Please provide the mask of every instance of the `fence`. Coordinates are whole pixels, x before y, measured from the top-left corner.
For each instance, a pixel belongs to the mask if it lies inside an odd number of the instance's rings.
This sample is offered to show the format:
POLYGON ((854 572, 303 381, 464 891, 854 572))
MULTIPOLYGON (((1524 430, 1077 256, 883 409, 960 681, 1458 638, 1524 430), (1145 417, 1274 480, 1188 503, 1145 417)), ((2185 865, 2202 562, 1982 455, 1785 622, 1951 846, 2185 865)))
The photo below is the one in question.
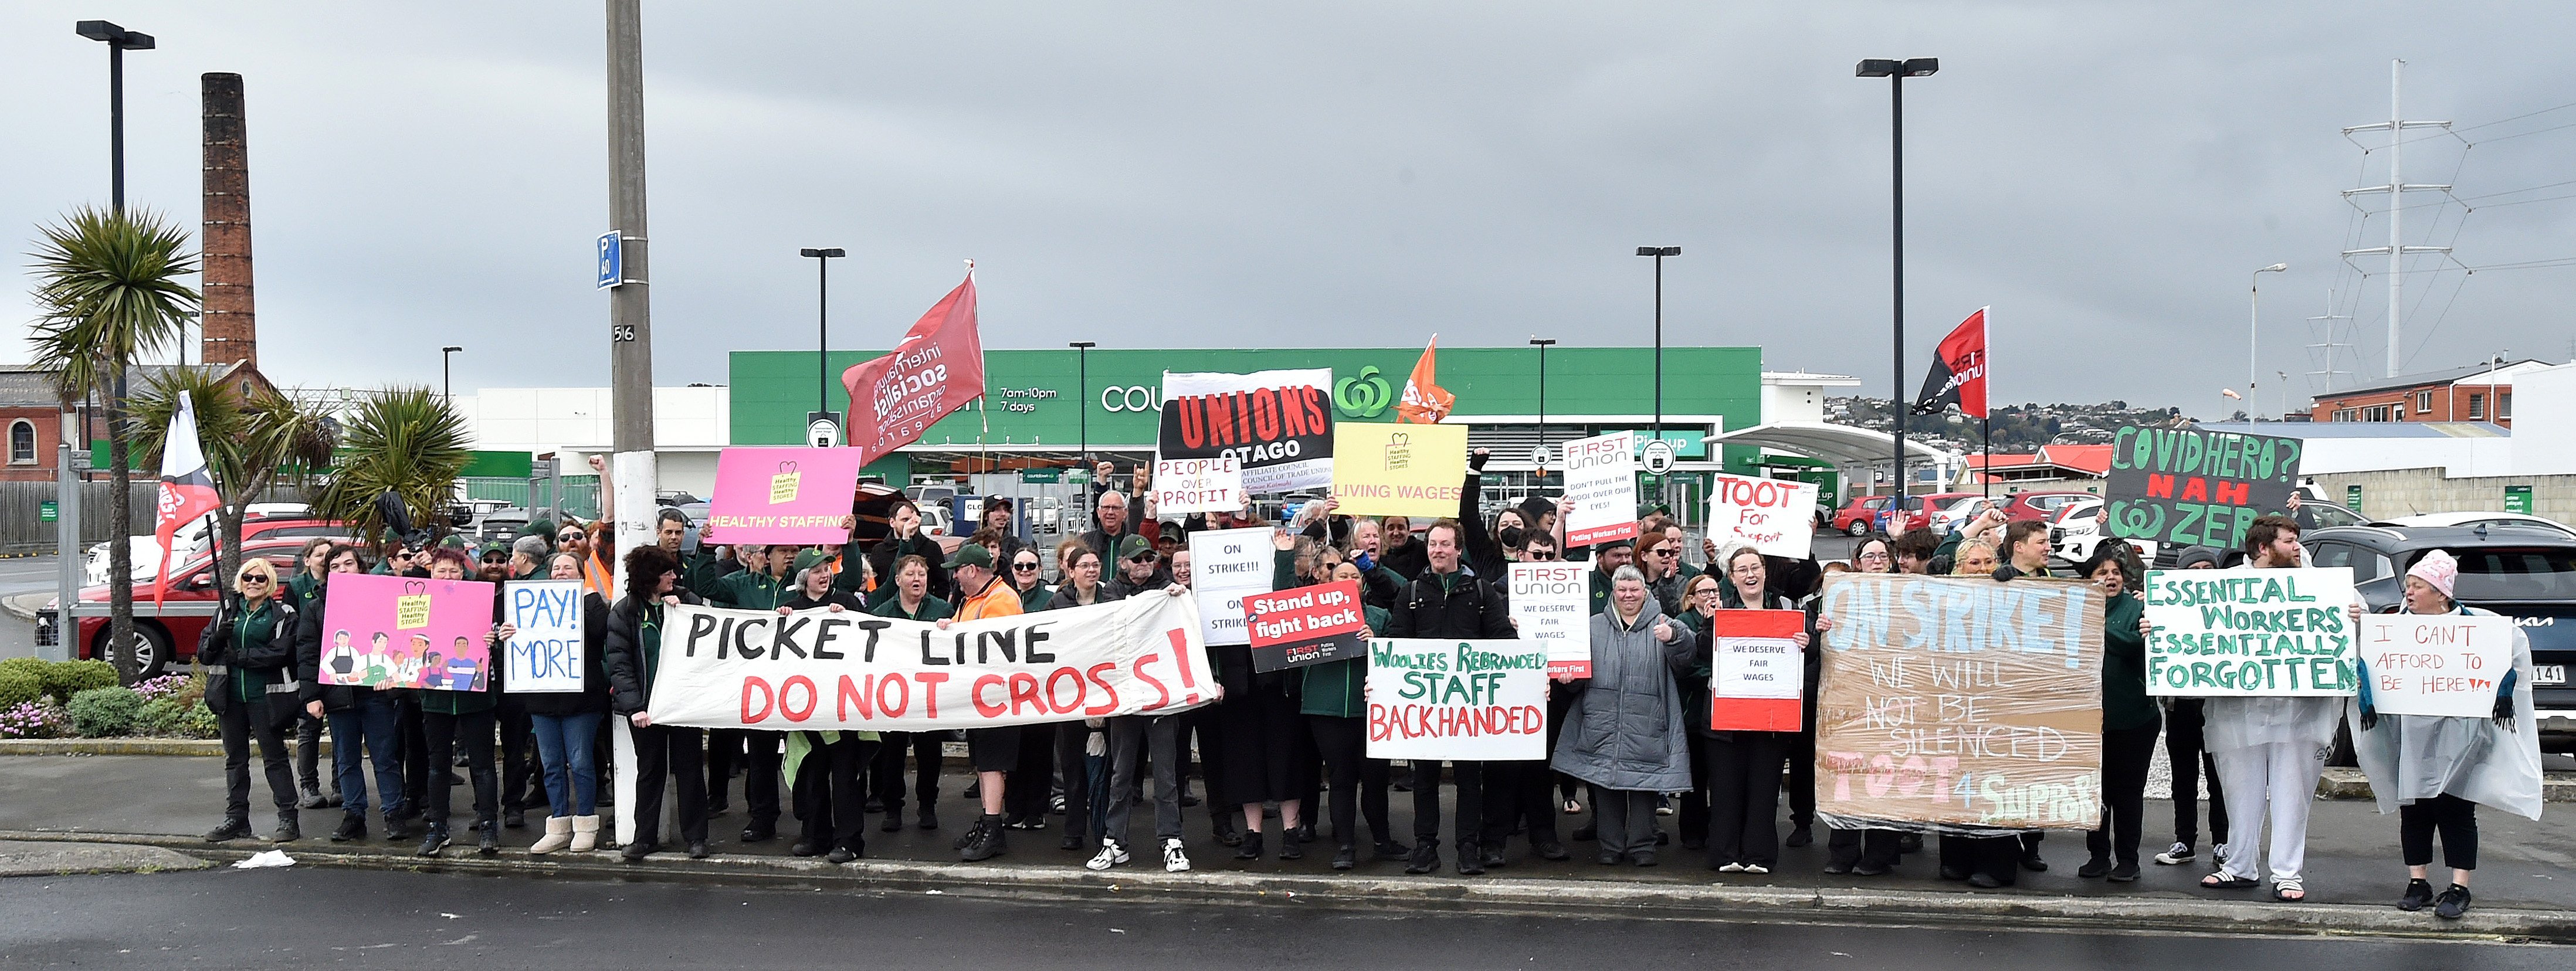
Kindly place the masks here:
MULTIPOLYGON (((0 554, 53 553, 58 547, 57 523, 42 520, 41 504, 59 498, 56 482, 0 482, 0 554)), ((111 536, 109 510, 113 495, 113 483, 101 481, 83 484, 81 495, 81 541, 83 546, 106 541, 111 536)), ((136 530, 147 533, 151 530, 159 485, 157 478, 139 477, 131 483, 131 509, 136 530)))

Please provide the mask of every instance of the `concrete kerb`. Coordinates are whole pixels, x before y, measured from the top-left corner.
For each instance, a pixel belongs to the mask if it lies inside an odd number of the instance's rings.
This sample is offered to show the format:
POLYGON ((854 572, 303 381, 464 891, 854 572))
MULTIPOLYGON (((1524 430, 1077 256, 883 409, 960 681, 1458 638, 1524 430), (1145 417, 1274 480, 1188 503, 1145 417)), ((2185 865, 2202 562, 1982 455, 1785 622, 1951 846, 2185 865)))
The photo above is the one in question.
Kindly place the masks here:
MULTIPOLYGON (((2256 903, 2153 897, 2118 898, 1627 883, 1623 882, 1444 878, 1286 877, 1217 872, 1169 874, 1143 869, 1100 873, 1063 866, 1004 866, 882 861, 837 865, 811 858, 721 855, 693 861, 665 852, 642 864, 623 864, 613 852, 539 859, 520 853, 490 857, 454 850, 436 860, 303 841, 283 847, 305 866, 724 884, 787 885, 864 892, 926 892, 987 899, 1298 906, 1379 912, 1428 912, 1696 920, 1725 923, 1808 923, 2070 931, 2147 930, 2235 935, 2372 937, 2515 943, 2576 944, 2576 913, 2481 906, 2456 923, 2376 905, 2256 903)), ((213 845, 185 836, 52 832, 0 831, 0 840, 114 843, 158 846, 228 863, 277 846, 249 841, 213 845)))

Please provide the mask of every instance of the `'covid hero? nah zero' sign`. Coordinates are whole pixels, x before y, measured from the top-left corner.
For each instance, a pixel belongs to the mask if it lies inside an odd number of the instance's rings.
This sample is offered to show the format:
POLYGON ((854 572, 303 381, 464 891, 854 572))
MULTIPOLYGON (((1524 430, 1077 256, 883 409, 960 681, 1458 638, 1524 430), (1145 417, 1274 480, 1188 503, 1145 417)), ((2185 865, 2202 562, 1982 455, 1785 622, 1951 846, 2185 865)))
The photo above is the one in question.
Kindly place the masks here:
POLYGON ((2262 514, 2284 512, 2296 486, 2303 446, 2298 439, 2228 432, 2129 426, 2116 432, 2106 493, 2111 535, 2179 546, 2207 545, 2222 548, 2238 547, 2246 529, 2262 514))

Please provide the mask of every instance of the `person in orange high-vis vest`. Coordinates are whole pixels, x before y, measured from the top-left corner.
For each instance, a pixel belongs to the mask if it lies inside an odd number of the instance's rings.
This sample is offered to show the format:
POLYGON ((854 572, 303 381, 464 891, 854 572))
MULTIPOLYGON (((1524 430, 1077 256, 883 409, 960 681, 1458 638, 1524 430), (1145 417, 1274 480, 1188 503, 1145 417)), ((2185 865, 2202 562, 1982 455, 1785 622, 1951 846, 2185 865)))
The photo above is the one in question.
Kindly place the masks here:
MULTIPOLYGON (((1023 730, 1018 726, 972 729, 966 731, 972 764, 978 775, 982 813, 972 828, 957 844, 965 861, 978 861, 998 855, 1006 850, 1002 815, 1007 774, 1017 766, 1023 730)), ((1024 614, 1017 590, 999 580, 991 552, 979 544, 965 543, 944 562, 960 598, 953 621, 967 621, 1024 614)), ((952 623, 951 619, 937 622, 943 630, 952 623)))

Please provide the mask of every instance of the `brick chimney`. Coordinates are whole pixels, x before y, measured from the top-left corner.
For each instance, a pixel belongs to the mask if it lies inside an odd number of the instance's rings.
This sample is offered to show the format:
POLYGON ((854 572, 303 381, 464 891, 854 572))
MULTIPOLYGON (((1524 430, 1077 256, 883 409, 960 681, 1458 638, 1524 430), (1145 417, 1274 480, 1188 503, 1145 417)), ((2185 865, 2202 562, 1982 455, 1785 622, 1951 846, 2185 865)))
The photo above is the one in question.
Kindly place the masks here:
POLYGON ((203 118, 203 304, 201 361, 216 365, 246 362, 257 367, 250 211, 248 196, 246 129, 242 76, 234 73, 207 73, 202 76, 203 118))

